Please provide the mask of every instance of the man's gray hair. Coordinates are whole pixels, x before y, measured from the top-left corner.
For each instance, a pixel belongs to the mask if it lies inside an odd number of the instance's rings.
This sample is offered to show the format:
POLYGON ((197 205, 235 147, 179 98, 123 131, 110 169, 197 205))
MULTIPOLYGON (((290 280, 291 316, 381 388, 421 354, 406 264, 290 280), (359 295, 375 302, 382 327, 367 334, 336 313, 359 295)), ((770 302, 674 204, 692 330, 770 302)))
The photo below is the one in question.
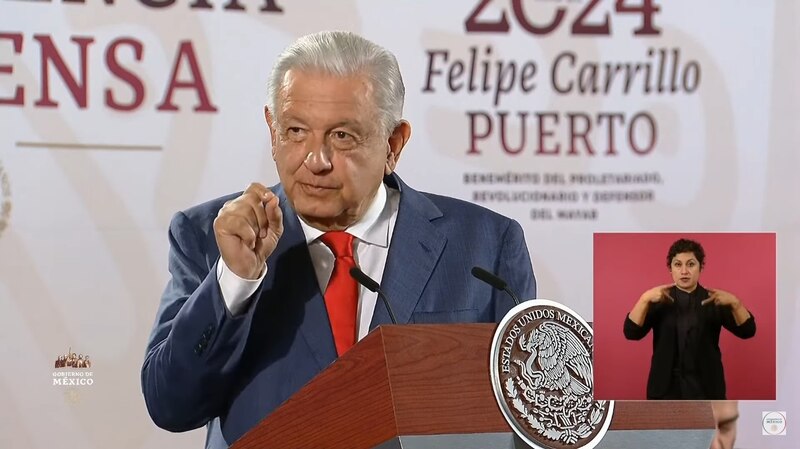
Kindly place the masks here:
POLYGON ((301 37, 280 54, 271 72, 268 88, 268 106, 277 119, 279 96, 282 90, 285 75, 290 69, 327 74, 342 77, 364 74, 371 84, 375 103, 379 113, 379 119, 383 130, 390 134, 401 120, 403 107, 405 90, 397 61, 392 53, 380 46, 354 33, 343 31, 325 31, 301 37))

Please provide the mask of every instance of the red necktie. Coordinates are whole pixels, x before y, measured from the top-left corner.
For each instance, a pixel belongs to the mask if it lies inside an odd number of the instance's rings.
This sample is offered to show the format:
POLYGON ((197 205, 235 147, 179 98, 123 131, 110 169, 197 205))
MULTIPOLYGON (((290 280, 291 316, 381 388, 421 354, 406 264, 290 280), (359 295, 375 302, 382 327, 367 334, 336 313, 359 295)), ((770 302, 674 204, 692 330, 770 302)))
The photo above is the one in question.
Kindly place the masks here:
POLYGON ((358 303, 358 283, 349 274, 350 269, 355 266, 353 254, 353 236, 343 231, 334 231, 323 234, 320 238, 331 250, 335 257, 333 270, 324 295, 326 305, 338 355, 342 355, 354 345, 356 338, 356 319, 358 303))

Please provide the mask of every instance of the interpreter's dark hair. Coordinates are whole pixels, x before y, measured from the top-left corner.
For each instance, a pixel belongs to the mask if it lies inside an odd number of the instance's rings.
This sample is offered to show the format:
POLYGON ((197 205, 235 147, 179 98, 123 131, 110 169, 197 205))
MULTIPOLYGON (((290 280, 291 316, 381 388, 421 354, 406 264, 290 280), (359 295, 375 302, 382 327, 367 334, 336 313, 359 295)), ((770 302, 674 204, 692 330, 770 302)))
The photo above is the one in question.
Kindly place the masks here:
POLYGON ((700 265, 701 269, 704 268, 705 260, 705 253, 701 244, 695 241, 687 239, 679 239, 670 246, 666 260, 667 267, 670 268, 672 263, 672 259, 679 253, 693 253, 700 265))

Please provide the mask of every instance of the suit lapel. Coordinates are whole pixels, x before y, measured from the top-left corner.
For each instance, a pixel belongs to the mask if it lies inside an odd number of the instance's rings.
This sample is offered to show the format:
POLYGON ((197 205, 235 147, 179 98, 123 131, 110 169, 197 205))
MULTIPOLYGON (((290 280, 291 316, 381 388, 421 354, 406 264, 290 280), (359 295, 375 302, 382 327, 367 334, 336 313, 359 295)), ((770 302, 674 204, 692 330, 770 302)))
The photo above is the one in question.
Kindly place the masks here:
POLYGON ((304 300, 303 309, 303 317, 300 321, 299 330, 320 369, 325 368, 336 359, 337 355, 323 295, 320 290, 302 228, 299 223, 299 219, 291 207, 281 187, 277 192, 281 202, 282 211, 284 215, 284 233, 281 239, 281 243, 286 242, 291 249, 290 262, 282 265, 291 267, 292 272, 285 274, 289 280, 287 299, 304 300))
MULTIPOLYGON (((381 282, 381 287, 390 301, 399 324, 408 323, 416 307, 445 246, 447 239, 432 225, 431 220, 442 216, 441 212, 429 199, 405 185, 398 176, 394 175, 386 178, 387 185, 396 184, 401 192, 399 208, 388 255, 381 282)), ((392 323, 383 304, 377 304, 369 329, 373 329, 379 325, 392 323)))
MULTIPOLYGON (((401 195, 398 213, 381 282, 381 288, 389 298, 399 324, 404 324, 409 322, 445 246, 447 240, 430 221, 442 216, 441 212, 428 198, 405 185, 395 174, 384 179, 388 185, 400 189, 401 195)), ((288 274, 291 281, 288 298, 304 299, 303 311, 304 317, 300 321, 300 332, 320 369, 327 367, 337 356, 324 298, 319 287, 299 219, 289 203, 281 186, 273 190, 279 196, 284 217, 284 234, 278 246, 288 245, 282 249, 292 261, 286 265, 292 267, 293 272, 288 274)), ((369 329, 373 329, 379 325, 392 323, 383 304, 377 304, 369 329)))

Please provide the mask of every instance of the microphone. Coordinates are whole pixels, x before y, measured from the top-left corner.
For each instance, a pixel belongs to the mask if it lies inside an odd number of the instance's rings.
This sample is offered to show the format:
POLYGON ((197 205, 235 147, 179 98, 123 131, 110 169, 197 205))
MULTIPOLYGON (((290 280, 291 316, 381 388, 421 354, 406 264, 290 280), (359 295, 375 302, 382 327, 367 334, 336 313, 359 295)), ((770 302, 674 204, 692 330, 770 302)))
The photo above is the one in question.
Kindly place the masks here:
POLYGON ((365 287, 372 292, 377 292, 378 295, 382 300, 390 316, 390 318, 393 324, 398 324, 387 297, 380 288, 379 284, 356 266, 354 266, 350 269, 349 273, 357 282, 365 287))
POLYGON ((471 273, 474 277, 488 284, 496 289, 504 291, 510 296, 515 303, 515 305, 519 305, 520 303, 519 299, 515 293, 508 287, 507 282, 488 271, 478 266, 473 266, 471 273))

